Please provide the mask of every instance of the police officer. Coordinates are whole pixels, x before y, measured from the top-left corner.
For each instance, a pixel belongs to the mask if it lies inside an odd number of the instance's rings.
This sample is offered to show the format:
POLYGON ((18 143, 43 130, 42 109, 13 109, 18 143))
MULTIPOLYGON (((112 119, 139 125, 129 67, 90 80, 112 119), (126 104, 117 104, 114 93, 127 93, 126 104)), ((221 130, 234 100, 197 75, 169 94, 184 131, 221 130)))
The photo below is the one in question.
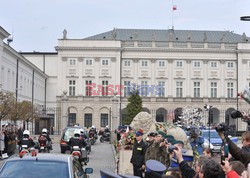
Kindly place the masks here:
POLYGON ((48 142, 48 148, 52 150, 51 139, 49 136, 48 132, 46 128, 44 128, 43 127, 42 132, 39 137, 38 140, 39 141, 41 137, 45 137, 48 142))
POLYGON ((166 166, 160 162, 155 160, 148 160, 146 163, 146 167, 145 178, 162 178, 162 176, 166 170, 166 166))
POLYGON ((85 140, 81 137, 81 133, 80 129, 76 129, 74 132, 74 137, 71 137, 69 141, 69 145, 73 148, 73 146, 79 146, 79 148, 82 148, 87 146, 87 144, 85 140))
POLYGON ((146 148, 147 148, 146 144, 143 140, 142 135, 143 137, 143 132, 140 128, 140 130, 136 132, 136 141, 134 143, 133 147, 132 156, 130 161, 133 165, 133 170, 134 176, 137 176, 142 177, 142 173, 145 167, 145 162, 144 164, 145 156, 146 148))
POLYGON ((27 145, 28 147, 29 148, 36 146, 35 145, 35 144, 32 138, 28 137, 30 136, 30 132, 28 130, 24 130, 23 134, 23 138, 20 140, 18 144, 20 145, 18 146, 27 145))

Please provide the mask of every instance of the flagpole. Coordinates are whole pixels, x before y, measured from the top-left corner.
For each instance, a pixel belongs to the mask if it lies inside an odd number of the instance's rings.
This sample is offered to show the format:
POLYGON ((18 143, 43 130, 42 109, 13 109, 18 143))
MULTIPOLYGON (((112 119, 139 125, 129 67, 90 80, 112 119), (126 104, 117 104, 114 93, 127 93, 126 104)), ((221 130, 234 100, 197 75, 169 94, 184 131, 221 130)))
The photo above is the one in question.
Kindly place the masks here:
POLYGON ((173 7, 174 7, 173 0, 172 1, 172 29, 174 29, 174 26, 173 13, 174 12, 173 7))

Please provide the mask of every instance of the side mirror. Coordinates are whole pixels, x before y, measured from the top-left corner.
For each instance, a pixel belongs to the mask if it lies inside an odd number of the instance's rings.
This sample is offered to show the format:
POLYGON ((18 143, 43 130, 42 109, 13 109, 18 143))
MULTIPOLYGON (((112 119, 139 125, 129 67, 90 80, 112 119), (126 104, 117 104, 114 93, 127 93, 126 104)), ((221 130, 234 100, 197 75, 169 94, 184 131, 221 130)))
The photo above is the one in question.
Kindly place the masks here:
POLYGON ((85 168, 85 173, 88 174, 92 174, 93 172, 93 168, 85 168))

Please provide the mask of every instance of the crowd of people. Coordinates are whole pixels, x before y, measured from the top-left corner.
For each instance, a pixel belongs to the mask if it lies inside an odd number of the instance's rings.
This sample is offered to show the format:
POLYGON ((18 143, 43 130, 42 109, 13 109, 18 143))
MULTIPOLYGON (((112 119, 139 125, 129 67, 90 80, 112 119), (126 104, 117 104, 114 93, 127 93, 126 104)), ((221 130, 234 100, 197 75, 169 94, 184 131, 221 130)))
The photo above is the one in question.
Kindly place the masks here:
POLYGON ((183 141, 177 140, 172 135, 168 135, 161 131, 149 133, 144 141, 143 136, 143 130, 139 129, 136 133, 132 153, 131 162, 133 166, 133 170, 134 176, 153 178, 163 177, 168 178, 225 178, 223 177, 232 178, 250 178, 250 173, 246 170, 250 171, 250 131, 244 132, 242 136, 242 148, 237 147, 231 140, 224 131, 217 131, 223 142, 220 153, 214 154, 212 150, 209 147, 205 148, 203 147, 204 141, 195 130, 190 133, 188 142, 192 145, 193 156, 193 162, 185 158, 185 151, 183 141), (198 156, 196 160, 194 160, 194 156, 198 156), (229 152, 227 154, 227 148, 229 152), (152 162, 153 159, 156 162, 152 162), (175 164, 178 166, 173 166, 175 164))
POLYGON ((0 135, 0 158, 3 159, 8 157, 12 155, 16 149, 16 144, 18 139, 19 141, 22 137, 23 132, 22 128, 10 123, 8 124, 4 124, 1 126, 0 135))

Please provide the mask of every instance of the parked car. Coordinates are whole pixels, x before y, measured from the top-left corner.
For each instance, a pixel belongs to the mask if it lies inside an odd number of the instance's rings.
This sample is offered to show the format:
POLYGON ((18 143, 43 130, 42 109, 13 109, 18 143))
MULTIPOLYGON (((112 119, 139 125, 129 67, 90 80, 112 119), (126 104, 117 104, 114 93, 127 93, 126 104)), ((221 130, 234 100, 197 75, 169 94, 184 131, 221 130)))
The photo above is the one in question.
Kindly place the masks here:
MULTIPOLYGON (((213 152, 219 152, 222 144, 222 141, 218 134, 216 130, 211 129, 210 132, 210 143, 212 144, 211 149, 212 147, 213 152)), ((209 143, 209 130, 201 130, 201 135, 204 139, 205 143, 209 143)), ((229 136, 232 141, 236 144, 237 144, 238 140, 238 138, 237 137, 233 137, 229 136)))
POLYGON ((50 178, 83 178, 87 177, 86 174, 90 174, 94 172, 92 168, 87 168, 84 170, 81 164, 77 159, 70 155, 52 154, 45 153, 41 154, 38 153, 37 155, 33 156, 29 154, 25 155, 22 157, 14 156, 6 160, 0 170, 0 177, 8 177, 31 178, 45 178, 43 177, 50 178))
MULTIPOLYGON (((60 143, 61 153, 65 153, 68 149, 69 152, 71 149, 69 145, 68 145, 70 138, 74 136, 74 133, 76 129, 82 129, 84 128, 77 126, 73 126, 75 127, 67 127, 64 129, 62 134, 61 137, 60 143)), ((91 148, 90 149, 91 151, 91 148)))

